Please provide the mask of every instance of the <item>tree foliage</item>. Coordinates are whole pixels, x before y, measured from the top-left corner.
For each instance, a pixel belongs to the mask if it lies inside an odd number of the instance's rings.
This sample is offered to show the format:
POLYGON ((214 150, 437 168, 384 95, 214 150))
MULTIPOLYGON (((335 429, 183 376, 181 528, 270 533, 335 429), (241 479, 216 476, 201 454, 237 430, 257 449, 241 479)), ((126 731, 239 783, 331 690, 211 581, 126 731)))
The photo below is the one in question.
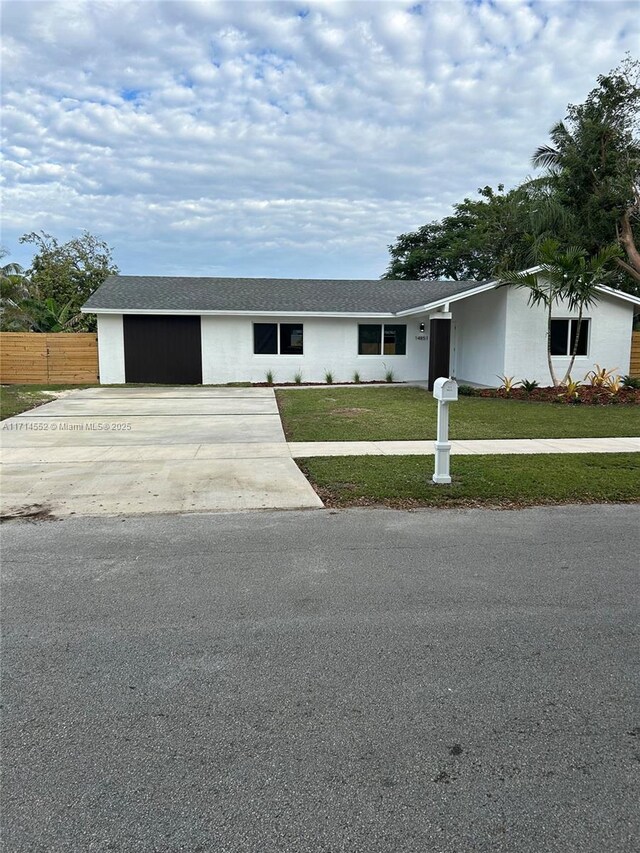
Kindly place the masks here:
POLYGON ((597 85, 582 104, 569 105, 566 118, 551 129, 549 143, 534 150, 533 164, 542 174, 505 193, 500 185, 497 192, 488 187, 480 190, 480 199, 466 199, 455 205, 453 214, 401 236, 389 247, 391 258, 385 277, 408 279, 486 279, 498 277, 502 271, 531 267, 541 247, 551 238, 565 249, 578 246, 591 258, 616 241, 623 250, 615 261, 618 271, 611 284, 640 294, 640 140, 639 135, 640 63, 628 56, 618 68, 598 78, 597 85))
POLYGON ((537 148, 533 156, 533 165, 544 170, 545 174, 540 183, 572 219, 575 236, 588 252, 594 254, 607 244, 617 240, 627 257, 617 259, 621 274, 619 284, 624 284, 625 277, 640 283, 640 140, 639 135, 640 95, 640 63, 627 57, 616 70, 599 77, 597 87, 590 92, 584 103, 569 106, 566 119, 556 124, 550 132, 551 143, 537 148))
POLYGON ((529 200, 527 194, 518 189, 505 193, 503 185, 499 185, 496 192, 489 186, 478 189, 479 199, 466 198, 454 206, 454 213, 440 221, 431 222, 415 231, 400 235, 394 245, 390 246, 391 261, 384 277, 392 279, 489 279, 501 268, 524 267, 530 261, 533 239, 523 226, 528 216, 529 200))
POLYGON ((111 248, 102 240, 86 231, 79 237, 74 238, 63 244, 54 237, 42 231, 23 235, 19 242, 34 245, 36 250, 27 274, 29 299, 31 307, 28 313, 32 316, 34 309, 34 301, 43 306, 39 323, 51 323, 51 310, 64 328, 72 327, 78 330, 95 330, 95 316, 80 314, 80 308, 89 296, 109 275, 118 273, 118 268, 113 261, 111 248))
MULTIPOLYGON (((1 265, 0 270, 0 331, 16 331, 23 330, 27 323, 26 317, 20 307, 21 303, 28 295, 27 284, 23 269, 19 264, 11 262, 1 265)), ((5 258, 8 253, 6 249, 0 249, 0 260, 5 258)))

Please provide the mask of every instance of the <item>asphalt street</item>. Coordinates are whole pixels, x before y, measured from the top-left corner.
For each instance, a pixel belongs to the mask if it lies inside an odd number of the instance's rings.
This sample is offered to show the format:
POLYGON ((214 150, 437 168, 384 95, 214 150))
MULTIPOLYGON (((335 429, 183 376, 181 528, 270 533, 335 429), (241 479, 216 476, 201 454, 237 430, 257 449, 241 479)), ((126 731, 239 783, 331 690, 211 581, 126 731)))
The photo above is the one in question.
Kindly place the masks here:
POLYGON ((504 512, 483 510, 402 512, 381 510, 266 512, 7 522, 3 527, 3 842, 8 853, 95 851, 261 853, 280 851, 463 853, 468 851, 636 853, 640 847, 639 565, 640 514, 637 506, 582 506, 504 512))

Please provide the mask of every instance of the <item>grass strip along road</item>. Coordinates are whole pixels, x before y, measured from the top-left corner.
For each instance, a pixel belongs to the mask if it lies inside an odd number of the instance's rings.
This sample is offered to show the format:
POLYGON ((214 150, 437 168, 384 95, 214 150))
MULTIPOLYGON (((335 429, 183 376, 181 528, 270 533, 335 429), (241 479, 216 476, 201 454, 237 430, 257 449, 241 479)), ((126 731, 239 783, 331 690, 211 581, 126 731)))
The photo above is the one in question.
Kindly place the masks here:
POLYGON ((302 460, 298 464, 327 506, 354 506, 383 505, 401 508, 424 506, 456 507, 475 506, 519 507, 539 504, 633 502, 640 501, 640 454, 631 453, 515 455, 495 456, 456 456, 451 459, 452 485, 434 485, 431 481, 434 461, 432 457, 398 456, 319 457, 302 460))

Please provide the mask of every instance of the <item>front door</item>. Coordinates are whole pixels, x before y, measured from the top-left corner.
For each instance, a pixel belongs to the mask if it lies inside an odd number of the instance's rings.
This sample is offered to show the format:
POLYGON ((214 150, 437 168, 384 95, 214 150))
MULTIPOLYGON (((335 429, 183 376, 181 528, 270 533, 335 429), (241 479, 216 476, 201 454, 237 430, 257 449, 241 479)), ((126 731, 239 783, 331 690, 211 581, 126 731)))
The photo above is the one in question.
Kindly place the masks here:
POLYGON ((449 377, 450 365, 451 319, 431 319, 430 324, 429 361, 429 370, 428 387, 432 391, 435 380, 440 377, 449 377))

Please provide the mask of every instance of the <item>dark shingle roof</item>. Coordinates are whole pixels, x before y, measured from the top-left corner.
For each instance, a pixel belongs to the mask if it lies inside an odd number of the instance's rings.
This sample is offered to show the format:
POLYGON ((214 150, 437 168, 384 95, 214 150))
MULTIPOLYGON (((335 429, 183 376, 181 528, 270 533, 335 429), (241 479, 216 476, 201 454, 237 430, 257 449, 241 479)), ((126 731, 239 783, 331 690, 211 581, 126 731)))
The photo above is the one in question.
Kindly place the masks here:
POLYGON ((391 314, 439 301, 479 286, 482 282, 470 281, 340 280, 182 277, 154 276, 110 276, 89 298, 83 307, 85 311, 107 310, 128 312, 143 311, 239 311, 292 313, 311 312, 391 314))

